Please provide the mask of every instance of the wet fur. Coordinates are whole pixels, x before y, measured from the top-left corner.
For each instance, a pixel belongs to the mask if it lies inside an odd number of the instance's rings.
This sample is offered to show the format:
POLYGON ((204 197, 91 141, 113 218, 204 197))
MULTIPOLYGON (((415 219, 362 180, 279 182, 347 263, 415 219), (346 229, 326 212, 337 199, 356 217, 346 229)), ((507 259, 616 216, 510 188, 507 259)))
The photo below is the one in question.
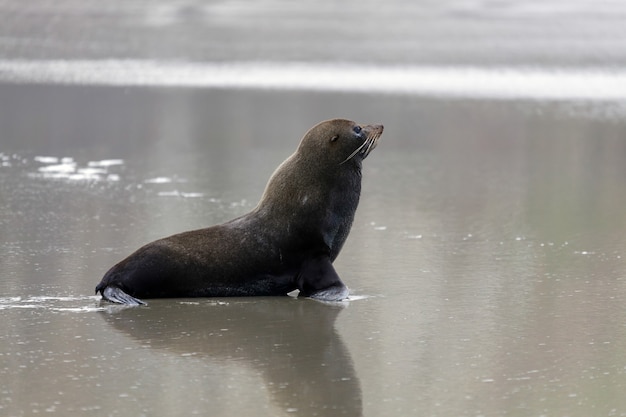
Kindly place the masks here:
POLYGON ((115 302, 132 305, 143 303, 139 298, 239 296, 259 296, 282 295, 298 289, 301 295, 328 301, 336 301, 347 298, 348 290, 332 266, 348 235, 359 200, 361 184, 361 162, 375 146, 382 131, 382 126, 363 126, 361 132, 355 133, 355 123, 347 120, 336 119, 318 124, 305 135, 295 153, 278 167, 272 176, 257 207, 248 214, 220 225, 174 235, 145 245, 110 269, 96 288, 103 298, 115 302))

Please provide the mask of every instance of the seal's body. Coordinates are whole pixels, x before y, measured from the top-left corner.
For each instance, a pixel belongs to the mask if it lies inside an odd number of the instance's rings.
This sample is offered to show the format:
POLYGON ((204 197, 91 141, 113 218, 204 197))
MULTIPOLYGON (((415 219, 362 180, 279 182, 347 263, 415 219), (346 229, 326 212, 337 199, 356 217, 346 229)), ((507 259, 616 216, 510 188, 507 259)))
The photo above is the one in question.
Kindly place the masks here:
POLYGON ((270 179, 259 204, 250 213, 220 225, 174 235, 145 245, 110 269, 96 288, 106 300, 126 304, 144 304, 139 298, 241 296, 284 295, 296 289, 300 290, 300 295, 327 301, 338 301, 348 297, 348 290, 339 278, 332 265, 347 238, 359 200, 361 184, 361 163, 376 145, 383 130, 381 125, 360 126, 349 120, 335 119, 320 123, 307 132, 295 153, 280 165, 270 179))

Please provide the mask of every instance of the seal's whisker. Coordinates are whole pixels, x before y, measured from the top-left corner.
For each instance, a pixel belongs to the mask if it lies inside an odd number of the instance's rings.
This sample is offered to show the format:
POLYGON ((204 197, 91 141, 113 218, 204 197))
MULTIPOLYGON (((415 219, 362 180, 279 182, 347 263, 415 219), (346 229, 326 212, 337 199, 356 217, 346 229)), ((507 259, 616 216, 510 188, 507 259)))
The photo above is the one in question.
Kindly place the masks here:
POLYGON ((343 161, 338 165, 340 165, 344 164, 346 162, 351 159, 362 150, 365 145, 367 144, 367 140, 366 140, 353 152, 343 161))
POLYGON ((376 139, 377 138, 373 137, 367 141, 369 142, 367 148, 365 152, 365 155, 368 155, 373 148, 374 145, 376 141, 376 139))
POLYGON ((365 142, 362 151, 361 149, 361 154, 366 155, 367 153, 371 142, 369 137, 365 142))
POLYGON ((363 152, 365 158, 371 151, 372 151, 375 146, 377 142, 377 140, 380 135, 375 135, 370 138, 369 137, 367 143, 368 141, 367 147, 363 152))

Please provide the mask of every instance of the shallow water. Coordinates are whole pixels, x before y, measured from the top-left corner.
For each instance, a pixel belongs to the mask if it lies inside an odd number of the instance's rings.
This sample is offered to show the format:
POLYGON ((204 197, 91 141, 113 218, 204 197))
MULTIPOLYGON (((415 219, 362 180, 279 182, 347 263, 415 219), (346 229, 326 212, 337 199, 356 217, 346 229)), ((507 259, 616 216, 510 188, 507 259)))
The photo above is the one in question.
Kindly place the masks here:
POLYGON ((612 105, 427 99, 416 97, 171 89, 4 85, 3 144, 0 191, 2 209, 1 356, 2 391, 0 406, 6 415, 25 415, 40 411, 72 416, 92 409, 103 415, 204 414, 209 408, 212 415, 422 415, 618 415, 626 413, 626 373, 624 328, 626 310, 624 217, 626 165, 625 121, 611 112, 612 105), (122 309, 99 303, 91 291, 107 268, 147 240, 223 221, 253 208, 272 169, 293 151, 302 132, 316 121, 336 115, 387 125, 379 146, 365 162, 362 199, 351 235, 335 266, 356 298, 337 307, 293 298, 173 300, 151 301, 148 308, 122 309))
MULTIPOLYGON (((432 69, 442 81, 434 92, 421 89, 336 88, 320 79, 307 88, 298 66, 286 66, 294 84, 275 75, 276 85, 213 84, 188 76, 222 65, 180 62, 182 50, 193 60, 237 61, 258 50, 274 61, 298 62, 303 43, 332 80, 345 75, 346 66, 333 65, 346 44, 322 45, 337 36, 336 8, 318 6, 315 24, 304 25, 312 11, 310 6, 240 9, 234 2, 186 10, 165 3, 145 14, 146 4, 89 12, 88 2, 56 8, 24 9, 19 4, 2 8, 0 81, 0 415, 92 415, 427 416, 613 416, 626 415, 626 213, 626 140, 626 108, 620 88, 607 92, 623 57, 619 3, 555 2, 500 3, 495 9, 482 2, 435 2, 410 11, 425 23, 414 27, 401 2, 391 4, 379 18, 398 29, 364 34, 363 44, 346 37, 350 57, 388 77, 392 68, 432 69), (353 293, 350 302, 327 304, 292 297, 260 298, 150 300, 148 307, 124 308, 100 302, 92 291, 106 270, 140 245, 163 236, 228 220, 253 208, 274 168, 294 151, 303 132, 318 121, 338 116, 386 126, 379 145, 364 163, 363 190, 353 229, 334 266, 353 293), (232 51, 210 42, 204 47, 190 34, 211 32, 228 27, 232 51), (394 35, 405 31, 415 40, 435 39, 418 57, 419 43, 407 46, 394 35), (492 86, 465 77, 467 65, 501 84, 492 86), (558 28, 541 25, 555 15, 573 24, 558 28), (245 29, 259 13, 273 25, 245 29), (539 45, 535 40, 559 30, 562 36, 539 45), (537 93, 538 80, 548 75, 547 94, 537 93), (506 84, 515 80, 526 88, 521 94, 506 84), (503 75, 499 69, 521 64, 525 65, 503 75), (366 47, 374 48, 371 61, 361 54, 366 47), (219 19, 218 27, 205 23, 209 15, 219 19), (130 36, 132 42, 116 43, 116 36, 130 36), (115 30, 84 30, 87 24, 115 30), (293 43, 282 36, 291 26, 293 43), (202 17, 189 26, 190 14, 202 17), (447 82, 458 83, 450 95, 447 82), (581 62, 602 69, 590 71, 581 62)), ((276 64, 241 63, 248 75, 276 64)))

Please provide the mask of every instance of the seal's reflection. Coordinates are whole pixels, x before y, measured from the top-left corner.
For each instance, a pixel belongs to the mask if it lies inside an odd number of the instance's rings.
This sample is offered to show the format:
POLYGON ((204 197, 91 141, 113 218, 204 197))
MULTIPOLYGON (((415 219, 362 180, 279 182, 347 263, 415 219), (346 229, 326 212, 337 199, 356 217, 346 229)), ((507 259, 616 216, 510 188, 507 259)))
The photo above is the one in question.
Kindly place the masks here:
POLYGON ((362 414, 361 390, 349 352, 334 327, 334 323, 344 304, 327 304, 312 300, 287 297, 255 298, 214 300, 152 300, 146 308, 113 308, 103 314, 104 320, 114 328, 146 345, 178 354, 195 352, 197 357, 220 361, 226 360, 239 364, 244 363, 261 373, 273 402, 283 410, 298 410, 298 415, 335 416, 339 415, 358 416, 362 414))

